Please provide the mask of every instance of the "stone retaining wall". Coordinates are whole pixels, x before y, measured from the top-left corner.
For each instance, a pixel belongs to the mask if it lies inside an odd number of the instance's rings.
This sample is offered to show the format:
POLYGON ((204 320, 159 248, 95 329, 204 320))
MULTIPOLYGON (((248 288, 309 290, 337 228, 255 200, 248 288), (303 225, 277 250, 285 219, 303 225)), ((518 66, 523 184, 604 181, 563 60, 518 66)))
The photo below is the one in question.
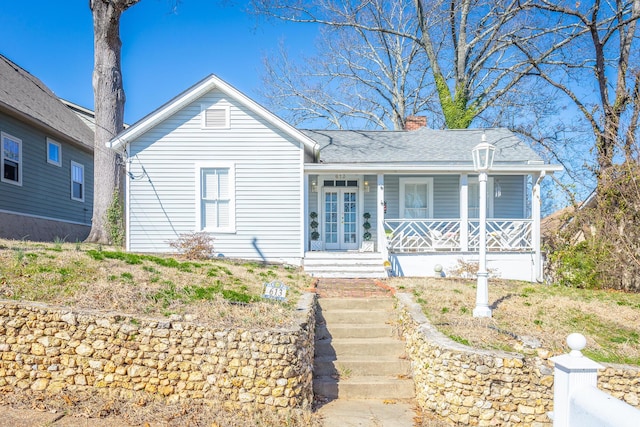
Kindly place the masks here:
MULTIPOLYGON (((412 362, 417 402, 422 408, 460 425, 493 426, 551 426, 551 422, 546 413, 553 410, 553 363, 548 359, 550 352, 540 349, 535 357, 513 353, 479 350, 452 341, 434 328, 408 294, 397 294, 399 318, 408 356, 412 362)), ((628 366, 607 365, 607 369, 599 372, 599 388, 637 407, 640 393, 640 369, 628 366)))
POLYGON ((163 320, 134 318, 129 315, 94 312, 81 312, 34 303, 0 301, 0 389, 6 391, 28 391, 69 392, 95 387, 127 398, 146 393, 172 401, 191 399, 223 400, 234 408, 256 404, 260 407, 310 407, 313 398, 312 381, 315 317, 315 294, 305 294, 299 299, 297 324, 289 329, 252 330, 213 328, 180 318, 163 320))

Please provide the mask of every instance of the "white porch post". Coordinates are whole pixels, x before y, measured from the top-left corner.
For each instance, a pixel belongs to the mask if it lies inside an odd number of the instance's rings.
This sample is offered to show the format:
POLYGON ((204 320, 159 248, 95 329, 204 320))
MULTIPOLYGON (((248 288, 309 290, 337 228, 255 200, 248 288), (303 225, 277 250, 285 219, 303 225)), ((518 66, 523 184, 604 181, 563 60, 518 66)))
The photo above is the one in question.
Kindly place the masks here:
POLYGON ((540 182, 544 175, 534 174, 532 177, 532 208, 531 213, 533 222, 532 223, 532 245, 534 252, 534 275, 533 279, 537 281, 543 281, 543 274, 540 235, 541 211, 540 182))
POLYGON ((460 243, 460 247, 461 251, 468 251, 469 246, 468 245, 468 233, 469 229, 468 218, 468 174, 465 173, 460 176, 460 243))
POLYGON ((378 252, 382 254, 383 261, 387 260, 388 255, 387 252, 384 224, 384 174, 377 174, 377 181, 376 189, 377 195, 377 219, 376 224, 377 248, 378 252))

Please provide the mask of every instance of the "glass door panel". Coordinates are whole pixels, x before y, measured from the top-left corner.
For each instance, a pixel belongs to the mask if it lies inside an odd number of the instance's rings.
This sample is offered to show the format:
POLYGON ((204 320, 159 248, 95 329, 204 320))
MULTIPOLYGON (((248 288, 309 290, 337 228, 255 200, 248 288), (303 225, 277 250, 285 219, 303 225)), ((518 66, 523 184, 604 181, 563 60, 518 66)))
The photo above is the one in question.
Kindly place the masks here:
POLYGON ((357 191, 348 189, 332 188, 325 188, 324 193, 324 230, 325 248, 329 250, 346 250, 358 248, 358 224, 357 201, 357 191))
POLYGON ((342 242, 344 246, 342 249, 357 249, 357 224, 358 220, 357 213, 357 193, 352 191, 344 191, 342 195, 343 219, 342 224, 343 228, 342 233, 342 242))
POLYGON ((338 191, 327 190, 325 193, 324 210, 325 214, 324 219, 324 236, 325 244, 327 249, 337 249, 338 241, 338 227, 339 223, 338 218, 339 215, 338 210, 338 191))

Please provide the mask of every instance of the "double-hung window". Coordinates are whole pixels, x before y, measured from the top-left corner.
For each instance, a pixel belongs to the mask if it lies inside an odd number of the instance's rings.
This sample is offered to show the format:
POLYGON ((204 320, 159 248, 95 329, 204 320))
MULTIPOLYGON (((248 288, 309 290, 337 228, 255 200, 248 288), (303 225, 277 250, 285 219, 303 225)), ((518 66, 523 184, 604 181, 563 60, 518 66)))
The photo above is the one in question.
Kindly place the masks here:
POLYGON ((61 144, 47 137, 47 163, 60 167, 62 163, 61 162, 62 151, 61 148, 61 144))
POLYGON ((415 177, 417 178, 400 178, 400 217, 409 219, 411 218, 420 219, 433 218, 433 178, 415 177))
POLYGON ((71 161, 71 199, 74 200, 84 202, 84 165, 71 161))
POLYGON ((17 185, 22 185, 22 142, 21 140, 3 132, 0 135, 2 145, 1 181, 17 185))
POLYGON ((213 164, 211 165, 198 165, 197 169, 198 173, 198 193, 197 198, 199 206, 197 207, 198 217, 198 229, 202 231, 235 232, 235 170, 232 164, 213 164))

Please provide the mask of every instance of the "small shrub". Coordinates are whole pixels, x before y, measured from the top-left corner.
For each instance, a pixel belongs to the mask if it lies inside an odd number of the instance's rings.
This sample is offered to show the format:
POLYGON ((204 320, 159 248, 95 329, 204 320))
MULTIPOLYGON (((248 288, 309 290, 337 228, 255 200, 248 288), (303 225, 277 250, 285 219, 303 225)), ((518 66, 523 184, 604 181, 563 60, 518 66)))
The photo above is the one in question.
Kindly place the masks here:
POLYGON ((211 258, 214 252, 214 248, 213 243, 214 239, 210 234, 203 232, 196 232, 192 233, 181 234, 177 240, 169 242, 169 244, 172 248, 177 249, 186 259, 207 259, 211 258))
POLYGON ((597 268, 602 259, 602 251, 596 250, 587 240, 574 245, 567 245, 551 254, 551 262, 554 263, 555 271, 555 279, 557 284, 570 287, 592 289, 597 289, 602 287, 602 280, 597 268))
MULTIPOLYGON (((470 261, 468 262, 461 258, 458 258, 456 266, 449 270, 449 276, 453 277, 457 277, 469 279, 472 278, 476 278, 479 268, 479 263, 474 261, 470 261)), ((490 277, 498 277, 497 270, 492 268, 487 268, 487 272, 490 277)))

